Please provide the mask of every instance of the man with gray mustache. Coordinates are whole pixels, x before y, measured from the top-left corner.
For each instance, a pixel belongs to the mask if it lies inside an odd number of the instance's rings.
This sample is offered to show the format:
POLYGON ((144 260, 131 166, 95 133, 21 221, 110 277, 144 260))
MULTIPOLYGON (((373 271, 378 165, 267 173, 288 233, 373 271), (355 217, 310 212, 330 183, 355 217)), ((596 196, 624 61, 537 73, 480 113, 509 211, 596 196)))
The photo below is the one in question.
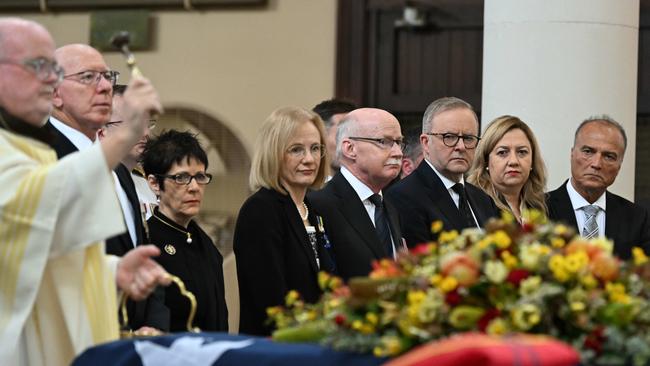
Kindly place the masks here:
POLYGON ((322 220, 337 268, 338 275, 347 281, 350 277, 367 275, 371 269, 371 261, 383 258, 394 258, 397 251, 404 248, 397 211, 390 203, 384 201, 382 190, 400 173, 403 144, 403 138, 397 118, 385 110, 370 108, 361 108, 350 112, 339 125, 336 138, 336 153, 342 168, 323 189, 309 194, 309 199, 317 214, 322 216, 322 220))
POLYGON ((464 175, 471 167, 478 142, 479 126, 477 117, 470 104, 458 98, 446 97, 433 101, 425 111, 420 139, 425 158, 413 173, 387 190, 387 198, 396 204, 403 224, 402 231, 409 247, 437 239, 437 234, 431 231, 432 222, 440 220, 445 231, 458 230, 475 227, 483 227, 489 218, 498 216, 498 210, 492 199, 479 188, 464 181, 464 175))

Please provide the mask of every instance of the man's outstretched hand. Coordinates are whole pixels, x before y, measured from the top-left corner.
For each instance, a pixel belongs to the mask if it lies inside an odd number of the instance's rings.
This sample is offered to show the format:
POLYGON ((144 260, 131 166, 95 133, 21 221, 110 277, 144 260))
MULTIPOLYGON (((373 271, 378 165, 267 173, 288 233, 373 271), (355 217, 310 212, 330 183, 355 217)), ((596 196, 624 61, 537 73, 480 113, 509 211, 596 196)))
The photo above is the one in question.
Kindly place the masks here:
POLYGON ((127 294, 132 299, 136 301, 142 300, 148 297, 158 284, 166 286, 171 283, 171 277, 160 265, 151 258, 159 255, 160 251, 155 245, 143 245, 135 248, 126 253, 118 262, 116 278, 117 286, 127 294))

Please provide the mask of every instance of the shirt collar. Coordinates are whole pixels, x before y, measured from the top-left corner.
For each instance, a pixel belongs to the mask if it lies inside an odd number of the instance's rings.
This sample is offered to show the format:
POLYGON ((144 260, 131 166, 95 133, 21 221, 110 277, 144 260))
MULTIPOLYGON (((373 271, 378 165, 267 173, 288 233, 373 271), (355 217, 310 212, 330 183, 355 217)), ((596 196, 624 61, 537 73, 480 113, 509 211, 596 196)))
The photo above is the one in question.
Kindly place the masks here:
MULTIPOLYGON (((362 201, 366 200, 375 193, 372 190, 349 171, 346 167, 342 166, 341 165, 340 172, 352 187, 362 201)), ((378 193, 381 195, 381 192, 378 193)))
POLYGON ((567 191, 574 211, 581 209, 586 206, 593 205, 597 206, 604 211, 606 211, 606 191, 592 204, 587 201, 584 197, 577 192, 573 186, 571 178, 566 185, 567 191))
POLYGON ((73 145, 80 151, 87 149, 93 145, 93 141, 85 135, 79 131, 71 127, 59 120, 53 117, 50 117, 50 123, 66 137, 70 140, 73 145))
POLYGON ((425 159, 426 162, 440 179, 444 185, 447 190, 451 189, 455 184, 460 183, 464 185, 464 178, 465 177, 461 176, 461 180, 459 182, 455 182, 449 179, 440 173, 428 160, 429 159, 425 159))

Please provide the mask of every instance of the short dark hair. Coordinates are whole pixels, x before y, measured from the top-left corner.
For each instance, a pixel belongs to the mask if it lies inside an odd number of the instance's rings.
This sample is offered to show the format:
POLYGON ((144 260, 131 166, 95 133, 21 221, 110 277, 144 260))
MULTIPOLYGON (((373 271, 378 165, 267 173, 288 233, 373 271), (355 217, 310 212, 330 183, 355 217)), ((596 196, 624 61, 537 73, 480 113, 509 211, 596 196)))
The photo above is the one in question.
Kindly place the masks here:
POLYGON ((335 98, 333 99, 326 100, 316 105, 312 110, 319 115, 324 122, 326 129, 330 128, 332 124, 331 117, 334 115, 344 113, 348 113, 358 108, 358 106, 353 102, 348 100, 342 99, 337 99, 335 98))
POLYGON ((142 165, 146 176, 151 174, 155 175, 159 183, 160 189, 164 191, 164 179, 158 176, 167 174, 174 163, 180 164, 185 159, 189 162, 190 158, 193 158, 204 164, 207 171, 208 165, 208 159, 205 151, 201 146, 195 134, 185 131, 184 132, 173 130, 163 131, 159 136, 151 139, 146 143, 142 156, 142 165))
POLYGON ((117 85, 113 86, 113 95, 123 95, 127 88, 127 85, 121 84, 115 84, 117 85))

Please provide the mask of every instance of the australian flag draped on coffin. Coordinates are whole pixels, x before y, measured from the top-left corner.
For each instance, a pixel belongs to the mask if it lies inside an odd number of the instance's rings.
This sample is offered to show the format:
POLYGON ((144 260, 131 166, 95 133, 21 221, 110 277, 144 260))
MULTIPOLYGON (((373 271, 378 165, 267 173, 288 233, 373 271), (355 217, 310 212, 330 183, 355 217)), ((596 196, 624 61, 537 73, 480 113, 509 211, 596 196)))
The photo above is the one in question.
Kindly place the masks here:
POLYGON ((367 355, 339 352, 312 344, 293 344, 277 343, 265 338, 245 336, 235 336, 222 333, 181 333, 167 336, 116 341, 88 349, 74 360, 72 366, 156 366, 177 365, 200 366, 271 365, 304 366, 347 365, 372 366, 380 364, 386 360, 367 355))

